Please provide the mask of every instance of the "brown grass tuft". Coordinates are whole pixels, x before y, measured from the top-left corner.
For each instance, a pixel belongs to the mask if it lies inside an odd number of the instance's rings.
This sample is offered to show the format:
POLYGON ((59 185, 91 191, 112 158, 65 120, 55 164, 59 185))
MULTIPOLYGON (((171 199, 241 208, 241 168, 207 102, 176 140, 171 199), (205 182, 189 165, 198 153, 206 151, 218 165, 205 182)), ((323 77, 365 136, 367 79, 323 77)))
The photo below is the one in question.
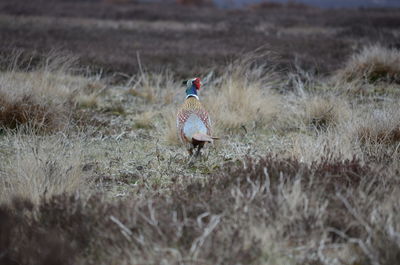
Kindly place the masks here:
POLYGON ((176 122, 177 108, 171 108, 173 109, 168 109, 163 112, 164 124, 164 138, 168 144, 175 145, 179 145, 180 143, 179 138, 178 140, 178 135, 176 122))
POLYGON ((314 127, 319 130, 321 129, 325 129, 329 127, 337 125, 340 122, 346 120, 349 116, 349 108, 343 101, 339 103, 340 99, 332 97, 331 98, 317 97, 310 98, 310 101, 305 104, 305 118, 304 123, 314 127))
POLYGON ((360 116, 360 120, 355 126, 355 133, 359 141, 365 144, 383 144, 392 145, 398 143, 400 140, 400 116, 398 112, 397 104, 387 106, 382 109, 377 109, 360 116))
POLYGON ((75 97, 74 101, 75 101, 77 105, 81 108, 87 108, 92 109, 98 107, 99 103, 99 97, 97 93, 93 93, 91 94, 81 94, 75 97))
POLYGON ((0 89, 1 98, 0 121, 1 125, 7 128, 15 129, 22 125, 30 125, 39 130, 47 132, 52 131, 61 130, 69 125, 71 112, 73 108, 72 99, 72 93, 61 84, 53 84, 52 78, 45 73, 36 72, 26 73, 10 72, 12 73, 4 73, 0 79, 1 84, 0 89))
POLYGON ((168 105, 173 103, 177 92, 177 88, 181 87, 180 82, 176 83, 171 73, 167 71, 160 73, 151 73, 143 72, 130 78, 126 86, 129 88, 127 94, 140 98, 146 103, 153 104, 168 105))
POLYGON ((17 135, 8 135, 9 141, 2 146, 2 151, 0 155, 1 160, 0 164, 2 169, 0 172, 0 202, 7 202, 11 201, 13 197, 21 197, 36 203, 43 197, 48 197, 66 192, 84 191, 89 185, 84 185, 83 172, 81 167, 82 159, 82 152, 78 141, 72 142, 64 136, 49 136, 45 137, 29 135, 17 135))
POLYGON ((65 121, 69 119, 67 110, 59 106, 48 106, 41 104, 35 100, 34 96, 30 95, 25 95, 20 98, 11 100, 9 97, 3 94, 0 100, 0 124, 5 127, 11 129, 16 129, 23 125, 27 125, 37 130, 48 132, 49 131, 59 130, 63 128, 67 125, 65 121))
POLYGON ((349 132, 354 136, 352 136, 360 145, 367 158, 371 161, 378 162, 386 164, 398 161, 400 138, 400 116, 398 112, 397 102, 393 104, 389 104, 384 107, 373 110, 365 111, 358 116, 354 121, 349 132))
POLYGON ((288 131, 306 131, 310 129, 319 131, 324 130, 331 129, 342 123, 346 122, 351 116, 351 110, 347 99, 339 96, 326 94, 327 95, 321 95, 317 94, 315 95, 304 93, 300 96, 290 95, 283 102, 281 107, 283 111, 280 115, 276 123, 277 128, 279 129, 284 133, 288 131))
POLYGON ((77 76, 73 76, 73 59, 65 55, 51 54, 35 67, 18 68, 20 64, 24 65, 24 60, 15 55, 15 58, 8 59, 10 65, 7 71, 0 74, 0 126, 12 129, 17 129, 22 126, 27 126, 33 128, 39 132, 49 132, 60 131, 72 124, 72 118, 77 106, 84 107, 94 107, 97 105, 98 97, 99 84, 88 78, 77 76))
POLYGON ((146 111, 148 112, 144 112, 136 116, 134 120, 134 128, 141 129, 149 129, 154 128, 154 117, 158 114, 152 111, 146 111))
POLYGON ((395 49, 390 49, 376 44, 375 46, 365 47, 360 53, 353 55, 347 63, 344 69, 340 70, 338 74, 339 79, 348 82, 352 82, 361 80, 370 83, 384 82, 400 84, 400 51, 395 49))
POLYGON ((245 56, 229 65, 222 76, 206 87, 208 93, 205 100, 206 107, 209 108, 214 125, 217 130, 222 131, 236 130, 245 127, 252 129, 257 128, 262 128, 269 124, 274 118, 279 109, 278 108, 281 99, 273 90, 277 83, 278 79, 277 75, 271 68, 267 59, 267 55, 259 57, 255 54, 245 56), (260 64, 256 62, 264 59, 265 61, 260 64))

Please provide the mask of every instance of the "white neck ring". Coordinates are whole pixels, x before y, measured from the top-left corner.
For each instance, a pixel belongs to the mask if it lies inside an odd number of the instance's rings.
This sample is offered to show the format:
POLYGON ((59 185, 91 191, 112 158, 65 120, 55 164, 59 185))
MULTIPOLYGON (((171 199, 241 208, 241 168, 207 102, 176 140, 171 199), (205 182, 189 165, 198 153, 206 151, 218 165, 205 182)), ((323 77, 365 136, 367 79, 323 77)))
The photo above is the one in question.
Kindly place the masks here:
POLYGON ((192 94, 188 94, 186 97, 186 99, 190 97, 195 97, 198 101, 199 99, 198 95, 192 94))

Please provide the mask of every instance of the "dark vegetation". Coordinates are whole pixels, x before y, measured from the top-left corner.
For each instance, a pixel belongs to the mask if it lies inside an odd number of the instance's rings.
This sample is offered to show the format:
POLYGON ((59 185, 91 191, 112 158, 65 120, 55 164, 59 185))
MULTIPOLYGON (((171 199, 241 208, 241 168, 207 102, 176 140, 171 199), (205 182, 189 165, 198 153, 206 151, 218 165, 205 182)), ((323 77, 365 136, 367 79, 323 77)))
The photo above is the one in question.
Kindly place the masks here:
MULTIPOLYGON (((141 264, 146 261, 155 264, 167 261, 171 264, 218 264, 263 264, 275 258, 273 251, 265 248, 263 238, 253 228, 275 231, 275 236, 294 246, 302 246, 304 234, 319 241, 326 234, 325 244, 338 244, 349 238, 362 241, 368 238, 372 244, 385 244, 375 252, 363 254, 367 265, 377 261, 381 264, 392 264, 399 258, 400 250, 387 230, 368 221, 374 207, 365 207, 384 203, 386 195, 391 196, 400 181, 386 172, 380 172, 354 159, 341 162, 326 158, 309 166, 292 159, 279 159, 273 156, 267 156, 259 160, 247 159, 243 162, 227 164, 222 170, 204 181, 194 180, 182 176, 171 191, 173 197, 157 194, 145 199, 139 197, 128 198, 118 202, 106 202, 96 195, 85 202, 77 195, 60 195, 44 200, 36 207, 27 201, 15 199, 12 205, 0 207, 0 234, 1 264, 101 264, 120 263, 141 264), (306 193, 308 198, 318 198, 310 209, 294 209, 299 214, 288 213, 287 197, 292 192, 289 187, 298 182, 300 190, 306 193), (363 193, 368 196, 368 200, 357 199, 353 193, 363 193), (375 185, 384 179, 385 185, 375 185), (176 252, 168 252, 174 248, 176 252)), ((310 249, 299 255, 308 264, 322 264, 321 258, 312 254, 316 249, 310 249)), ((356 247, 357 251, 364 251, 361 245, 356 247)))
POLYGON ((82 65, 89 65, 93 69, 102 69, 108 73, 136 73, 138 69, 137 53, 139 53, 144 67, 151 71, 158 71, 169 67, 174 73, 185 77, 194 73, 203 74, 235 59, 238 55, 266 45, 277 54, 279 69, 286 71, 294 70, 295 64, 308 71, 326 74, 339 68, 354 49, 369 43, 381 42, 385 45, 395 47, 400 43, 393 30, 398 29, 400 25, 400 10, 326 10, 290 4, 284 7, 267 4, 243 10, 216 9, 211 7, 181 6, 171 3, 140 4, 131 2, 116 3, 98 0, 88 1, 41 1, 3 0, 0 4, 1 21, 0 26, 0 52, 8 53, 15 49, 21 49, 26 52, 43 54, 52 49, 66 50, 80 57, 82 65), (137 27, 129 21, 136 21, 137 27))
POLYGON ((0 94, 0 125, 12 130, 27 126, 39 132, 48 132, 61 130, 67 125, 69 117, 71 114, 66 108, 71 108, 72 104, 62 107, 52 106, 42 104, 33 97, 28 95, 25 95, 17 99, 10 99, 5 95, 0 94))

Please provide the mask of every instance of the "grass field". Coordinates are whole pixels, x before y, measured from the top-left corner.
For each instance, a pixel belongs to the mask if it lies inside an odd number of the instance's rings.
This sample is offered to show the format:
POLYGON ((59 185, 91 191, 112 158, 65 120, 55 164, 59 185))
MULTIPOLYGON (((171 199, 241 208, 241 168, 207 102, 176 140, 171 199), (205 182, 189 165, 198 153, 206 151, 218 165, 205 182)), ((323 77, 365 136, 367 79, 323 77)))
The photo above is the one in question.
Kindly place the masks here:
POLYGON ((155 4, 108 3, 63 1, 53 6, 40 2, 43 8, 6 1, 0 5, 1 66, 0 83, 0 264, 255 264, 288 265, 293 264, 393 265, 400 261, 400 207, 399 203, 400 141, 400 63, 398 10, 322 10, 308 7, 297 13, 289 7, 226 11, 209 8, 166 6, 162 15, 153 10, 155 4), (186 151, 176 136, 175 114, 185 95, 181 77, 189 78, 198 75, 205 81, 199 97, 212 116, 214 133, 220 140, 205 149, 201 158, 191 165, 186 151), (341 13, 344 19, 335 19, 341 13))

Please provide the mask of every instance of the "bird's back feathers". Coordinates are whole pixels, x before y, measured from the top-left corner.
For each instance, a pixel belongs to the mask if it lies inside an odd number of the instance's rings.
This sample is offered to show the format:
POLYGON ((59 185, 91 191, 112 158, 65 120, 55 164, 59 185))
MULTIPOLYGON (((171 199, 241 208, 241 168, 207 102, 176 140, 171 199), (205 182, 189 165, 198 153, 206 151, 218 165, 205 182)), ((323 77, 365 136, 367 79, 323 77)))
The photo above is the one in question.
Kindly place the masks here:
POLYGON ((206 135, 210 135, 211 133, 210 119, 208 113, 197 98, 193 97, 188 97, 185 101, 179 110, 177 116, 177 123, 178 133, 180 138, 182 142, 186 142, 191 143, 194 135, 198 133, 206 135))

